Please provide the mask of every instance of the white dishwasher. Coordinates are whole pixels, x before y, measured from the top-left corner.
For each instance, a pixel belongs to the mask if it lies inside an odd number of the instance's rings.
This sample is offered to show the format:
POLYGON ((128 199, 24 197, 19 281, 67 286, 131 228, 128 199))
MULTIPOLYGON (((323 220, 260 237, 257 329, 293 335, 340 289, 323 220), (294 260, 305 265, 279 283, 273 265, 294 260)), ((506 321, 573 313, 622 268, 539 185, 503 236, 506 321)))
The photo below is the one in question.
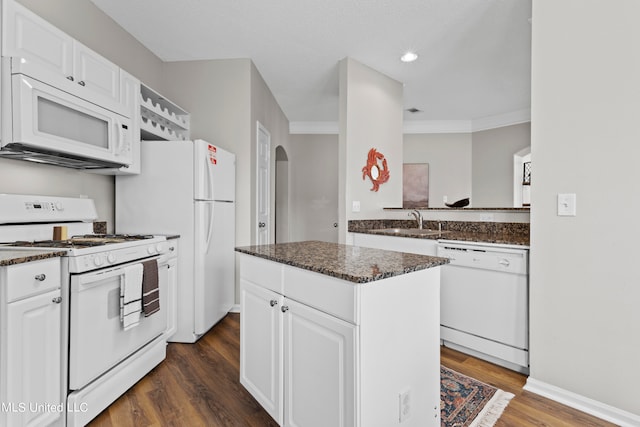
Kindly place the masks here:
POLYGON ((486 244, 462 243, 458 241, 439 241, 436 256, 450 258, 450 264, 443 266, 441 272, 441 339, 444 345, 473 355, 520 372, 527 373, 529 369, 528 344, 528 249, 486 244))

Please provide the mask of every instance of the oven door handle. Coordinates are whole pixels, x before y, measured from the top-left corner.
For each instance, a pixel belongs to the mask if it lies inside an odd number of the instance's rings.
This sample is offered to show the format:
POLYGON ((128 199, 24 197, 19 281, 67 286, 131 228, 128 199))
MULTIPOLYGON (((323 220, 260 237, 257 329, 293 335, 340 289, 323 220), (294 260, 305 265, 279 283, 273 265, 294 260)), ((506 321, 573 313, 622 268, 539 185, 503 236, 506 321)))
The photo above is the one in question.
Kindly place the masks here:
MULTIPOLYGON (((124 275, 124 267, 141 263, 141 261, 138 261, 120 265, 113 267, 107 267, 101 270, 85 273, 72 275, 71 280, 71 288, 72 292, 77 292, 97 286, 101 284, 105 281, 111 278, 124 275)), ((161 264, 160 257, 158 256, 147 258, 144 261, 155 259, 159 261, 158 264, 160 269, 161 264)))

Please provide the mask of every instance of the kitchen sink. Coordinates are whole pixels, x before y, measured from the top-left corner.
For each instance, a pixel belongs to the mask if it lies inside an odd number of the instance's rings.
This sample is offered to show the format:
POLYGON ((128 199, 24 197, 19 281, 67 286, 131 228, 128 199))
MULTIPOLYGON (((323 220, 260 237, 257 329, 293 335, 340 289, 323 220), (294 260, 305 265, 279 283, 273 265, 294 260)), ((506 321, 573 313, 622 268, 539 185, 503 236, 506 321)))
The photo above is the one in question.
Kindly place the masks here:
POLYGON ((404 228, 387 228, 385 229, 373 229, 369 230, 370 233, 379 234, 392 235, 396 235, 403 236, 401 235, 418 236, 426 236, 443 234, 449 231, 441 231, 433 229, 404 228))

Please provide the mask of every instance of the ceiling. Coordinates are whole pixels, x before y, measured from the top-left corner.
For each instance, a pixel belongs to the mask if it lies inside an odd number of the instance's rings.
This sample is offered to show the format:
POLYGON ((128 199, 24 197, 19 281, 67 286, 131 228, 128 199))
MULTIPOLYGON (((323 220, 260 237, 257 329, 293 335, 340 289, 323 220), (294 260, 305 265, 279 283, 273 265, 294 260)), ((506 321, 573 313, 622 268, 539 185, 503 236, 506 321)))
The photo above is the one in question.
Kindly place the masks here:
POLYGON ((531 27, 531 0, 181 0, 90 0, 164 61, 251 58, 289 120, 293 122, 329 122, 338 120, 338 61, 350 57, 404 84, 404 107, 420 109, 417 113, 405 112, 405 121, 475 120, 493 116, 507 115, 530 108, 531 27), (419 53, 418 61, 403 64, 398 57, 408 49, 419 53))

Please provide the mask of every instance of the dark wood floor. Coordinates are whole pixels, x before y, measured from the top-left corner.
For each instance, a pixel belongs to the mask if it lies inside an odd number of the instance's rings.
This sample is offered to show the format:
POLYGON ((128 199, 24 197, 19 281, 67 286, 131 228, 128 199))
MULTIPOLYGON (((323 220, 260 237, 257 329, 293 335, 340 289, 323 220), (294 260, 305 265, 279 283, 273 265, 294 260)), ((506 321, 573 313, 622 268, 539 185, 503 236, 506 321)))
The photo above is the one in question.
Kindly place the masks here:
MULTIPOLYGON (((197 426, 220 427, 269 427, 278 425, 262 409, 239 383, 239 314, 230 314, 195 344, 168 344, 167 359, 116 401, 91 423, 91 427, 197 426)), ((447 348, 442 348, 441 355, 442 364, 461 373, 515 394, 513 398, 495 427, 558 426, 602 427, 614 425, 528 392, 521 390, 527 378, 522 375, 447 348)))

